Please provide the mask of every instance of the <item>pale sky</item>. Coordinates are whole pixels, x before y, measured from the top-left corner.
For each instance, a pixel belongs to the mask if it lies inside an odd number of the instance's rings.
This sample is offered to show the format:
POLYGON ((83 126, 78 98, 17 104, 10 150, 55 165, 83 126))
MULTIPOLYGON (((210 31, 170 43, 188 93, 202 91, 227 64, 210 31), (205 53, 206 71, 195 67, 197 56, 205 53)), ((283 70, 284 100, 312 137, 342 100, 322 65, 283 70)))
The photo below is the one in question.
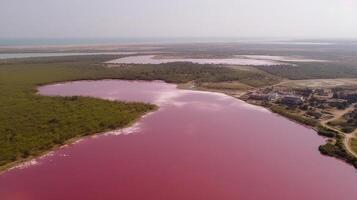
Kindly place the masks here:
POLYGON ((357 38, 357 0, 0 0, 0 38, 94 38, 117 37, 278 37, 337 38, 357 38))

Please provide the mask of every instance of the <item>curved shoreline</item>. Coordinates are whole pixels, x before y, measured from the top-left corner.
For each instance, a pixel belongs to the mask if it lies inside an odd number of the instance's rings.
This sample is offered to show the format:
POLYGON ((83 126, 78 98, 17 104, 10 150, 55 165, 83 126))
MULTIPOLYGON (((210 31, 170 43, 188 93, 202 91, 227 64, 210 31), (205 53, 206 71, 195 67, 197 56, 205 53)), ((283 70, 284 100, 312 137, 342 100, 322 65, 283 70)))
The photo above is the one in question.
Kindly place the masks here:
MULTIPOLYGON (((127 128, 131 127, 137 123, 144 117, 149 114, 158 110, 159 107, 157 105, 153 105, 155 106, 153 110, 144 113, 139 117, 123 127, 116 127, 113 129, 107 129, 100 132, 84 134, 83 136, 77 136, 65 141, 63 144, 57 144, 52 147, 49 149, 42 152, 37 155, 30 155, 29 157, 25 158, 21 158, 9 163, 2 166, 0 166, 0 175, 1 175, 13 169, 15 169, 28 162, 30 162, 34 160, 39 159, 51 153, 68 145, 72 145, 79 141, 88 137, 92 137, 96 135, 99 135, 107 133, 111 131, 121 130, 127 128)), ((38 88, 41 87, 50 85, 70 83, 71 82, 83 81, 87 81, 106 80, 104 79, 77 79, 79 80, 61 81, 55 81, 47 83, 39 84, 34 88, 33 89, 33 94, 36 95, 47 97, 58 97, 56 96, 52 96, 44 95, 40 94, 38 88)), ((105 99, 89 97, 90 98, 101 100, 105 100, 105 99)), ((113 101, 108 99, 105 101, 113 101)), ((115 101, 118 102, 125 102, 123 101, 115 101)), ((137 103, 135 102, 127 102, 130 103, 137 103)), ((86 96, 82 96, 80 97, 84 97, 86 96)), ((139 103, 141 102, 136 102, 139 103)))
MULTIPOLYGON (((38 159, 66 146, 67 145, 71 145, 83 139, 97 135, 101 135, 111 131, 119 130, 131 127, 134 125, 144 117, 149 114, 157 111, 160 107, 156 105, 154 110, 148 112, 143 114, 143 115, 126 126, 118 129, 117 128, 105 130, 105 131, 92 134, 83 136, 75 137, 70 139, 63 144, 54 146, 54 147, 35 156, 31 156, 27 158, 17 160, 13 162, 0 167, 0 175, 1 175, 26 163, 27 162, 38 159)), ((34 93, 35 95, 51 97, 56 97, 56 95, 52 96, 53 95, 44 95, 40 94, 38 88, 40 87, 49 86, 53 85, 60 84, 72 83, 80 81, 94 81, 117 80, 125 80, 123 79, 77 79, 79 80, 59 81, 55 81, 47 83, 39 84, 37 86, 34 93)), ((177 89, 203 92, 219 94, 220 95, 226 95, 234 98, 239 101, 246 103, 249 105, 261 108, 273 113, 276 114, 269 109, 262 106, 252 104, 221 91, 207 90, 199 89, 197 90, 179 87, 183 84, 175 84, 177 89)), ((129 80, 127 81, 150 82, 163 82, 167 84, 174 84, 172 83, 168 83, 162 80, 155 80, 149 81, 145 80, 141 80, 129 80)), ((86 97, 85 95, 80 97, 86 97)), ((97 99, 102 99, 100 98, 94 98, 97 99)), ((306 126, 310 129, 311 127, 306 126)), ((299 125, 304 125, 303 123, 299 125)), ((107 99, 105 100, 112 101, 107 99)), ((289 120, 289 118, 285 118, 289 120)), ((280 116, 279 114, 276 115, 280 116)), ((294 120, 291 121, 295 122, 294 120)), ((94 97, 89 97, 92 98, 94 97)))
MULTIPOLYGON (((316 195, 322 197, 328 195, 336 196, 341 193, 332 190, 335 186, 328 184, 333 180, 343 188, 351 188, 350 182, 357 180, 353 170, 350 166, 319 154, 315 148, 324 142, 313 130, 270 112, 265 108, 249 104, 224 94, 208 92, 179 90, 173 84, 111 80, 106 81, 80 81, 76 83, 45 87, 40 90, 41 94, 65 96, 76 95, 86 95, 98 98, 122 100, 135 100, 160 105, 160 109, 144 118, 138 125, 130 129, 87 138, 76 144, 58 150, 47 157, 38 159, 36 165, 27 168, 13 170, 1 177, 0 185, 0 193, 11 196, 21 192, 39 199, 50 197, 54 193, 67 190, 80 182, 77 192, 60 194, 57 198, 69 198, 74 195, 92 194, 90 188, 94 188, 104 198, 110 194, 116 197, 125 197, 130 194, 115 188, 137 188, 144 196, 152 198, 156 195, 149 191, 145 192, 145 188, 154 187, 177 197, 179 191, 170 189, 173 185, 191 187, 181 190, 190 195, 191 188, 196 188, 195 193, 199 194, 206 191, 209 196, 222 197, 228 192, 236 197, 240 195, 237 188, 251 194, 247 182, 255 183, 257 187, 252 192, 262 196, 278 197, 282 188, 286 192, 286 197, 297 197, 302 190, 305 197, 316 195), (258 189, 267 183, 274 183, 270 192, 258 189), (222 192, 219 186, 223 183, 229 183, 222 192), (311 180, 311 173, 316 175, 315 180, 311 180), (44 187, 48 186, 47 191, 41 191, 44 187), (294 189, 288 186, 294 184, 294 189), (312 190, 316 185, 322 185, 312 190), (34 175, 39 177, 33 180, 34 175), (34 180, 39 184, 33 184, 34 180)), ((350 197, 350 194, 340 196, 350 197)))
POLYGON ((147 115, 157 111, 160 107, 157 107, 153 110, 145 113, 141 116, 124 127, 105 130, 105 131, 87 135, 74 137, 68 140, 63 144, 54 146, 54 147, 35 156, 31 156, 27 158, 18 160, 0 167, 0 175, 17 168, 21 167, 21 165, 28 163, 26 162, 36 161, 36 159, 39 159, 48 155, 56 151, 69 145, 74 145, 81 140, 93 137, 100 135, 103 135, 114 131, 118 131, 135 126, 135 124, 140 122, 140 120, 147 116, 147 115))
MULTIPOLYGON (((36 156, 31 156, 27 158, 18 160, 0 167, 0 175, 21 165, 27 162, 38 159, 66 146, 67 145, 71 145, 79 141, 88 137, 92 137, 96 135, 100 135, 105 134, 111 131, 121 130, 127 128, 131 127, 137 123, 144 117, 149 114, 155 112, 160 108, 156 105, 155 109, 144 114, 124 127, 104 130, 105 131, 83 136, 75 137, 70 139, 63 144, 55 146, 49 150, 43 152, 36 156)), ((261 108, 266 110, 278 116, 282 117, 305 127, 313 130, 317 133, 316 127, 313 127, 290 118, 275 112, 267 107, 262 106, 253 104, 243 100, 226 92, 219 90, 205 89, 201 88, 195 89, 191 88, 181 87, 182 84, 174 84, 178 88, 176 89, 185 90, 198 91, 203 92, 220 94, 226 95, 234 98, 239 101, 243 102, 249 105, 261 108)), ((94 81, 117 80, 124 80, 122 79, 78 79, 80 80, 61 81, 57 81, 48 83, 40 84, 36 87, 35 94, 42 96, 53 97, 50 95, 43 95, 39 93, 38 89, 39 87, 70 83, 81 81, 94 81)), ((153 82, 158 81, 163 82, 169 84, 173 83, 168 83, 162 80, 155 80, 151 81, 141 80, 129 80, 127 81, 149 82, 153 82)), ((344 141, 347 145, 347 137, 345 137, 344 141)), ((345 148, 349 151, 348 147, 345 148)), ((85 95, 80 97, 86 97, 85 95)), ((102 99, 100 98, 94 98, 97 99, 102 99)), ((108 100, 107 98, 103 100, 108 100)), ((324 138, 326 137, 320 136, 324 138)))

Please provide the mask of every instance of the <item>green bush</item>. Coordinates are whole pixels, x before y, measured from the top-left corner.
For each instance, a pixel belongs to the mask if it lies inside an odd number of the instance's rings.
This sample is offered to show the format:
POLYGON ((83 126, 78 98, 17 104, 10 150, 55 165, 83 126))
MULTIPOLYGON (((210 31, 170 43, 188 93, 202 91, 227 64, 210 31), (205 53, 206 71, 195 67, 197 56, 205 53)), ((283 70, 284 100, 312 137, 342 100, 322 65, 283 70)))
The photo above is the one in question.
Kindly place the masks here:
POLYGON ((319 152, 320 150, 321 154, 326 155, 340 159, 341 159, 352 165, 357 169, 357 158, 356 158, 345 151, 343 142, 339 139, 337 139, 337 143, 335 145, 330 143, 329 143, 319 146, 319 152))
POLYGON ((327 128, 320 125, 316 128, 318 129, 317 131, 319 135, 327 137, 332 138, 336 137, 337 133, 336 132, 332 130, 327 128))
POLYGON ((274 105, 269 108, 274 112, 286 117, 300 123, 314 127, 317 123, 317 120, 311 118, 305 117, 299 114, 296 114, 285 109, 283 107, 274 105))

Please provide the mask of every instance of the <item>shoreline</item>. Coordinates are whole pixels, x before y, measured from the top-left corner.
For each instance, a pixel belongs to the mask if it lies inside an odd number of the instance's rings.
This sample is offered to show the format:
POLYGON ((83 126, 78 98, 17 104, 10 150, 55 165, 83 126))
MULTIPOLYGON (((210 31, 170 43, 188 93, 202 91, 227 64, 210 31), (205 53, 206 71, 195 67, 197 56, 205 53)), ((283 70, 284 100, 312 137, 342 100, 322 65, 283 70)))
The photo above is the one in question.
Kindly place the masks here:
MULTIPOLYGON (((3 174, 24 164, 33 160, 40 159, 40 158, 49 154, 66 146, 67 145, 72 145, 79 141, 88 137, 91 137, 96 135, 100 135, 113 131, 117 131, 134 126, 137 123, 148 114, 155 112, 159 109, 159 106, 155 105, 154 104, 154 109, 147 112, 145 112, 139 117, 128 124, 122 127, 117 127, 113 129, 107 129, 100 132, 93 133, 89 133, 85 135, 81 136, 77 136, 70 139, 61 144, 54 145, 52 148, 42 152, 37 155, 32 155, 26 158, 24 158, 18 159, 13 162, 0 166, 0 175, 4 175, 3 174)), ((44 83, 38 84, 36 88, 35 87, 33 91, 34 95, 44 96, 51 97, 56 97, 54 96, 41 95, 38 91, 38 88, 42 86, 49 85, 59 84, 64 83, 68 83, 78 81, 87 81, 106 80, 104 79, 81 79, 79 80, 57 81, 50 82, 48 83, 44 83)), ((109 101, 113 101, 111 100, 106 100, 109 101)), ((94 98, 97 99, 99 98, 94 98)))
POLYGON ((297 120, 276 112, 269 107, 252 103, 241 98, 246 92, 242 91, 237 96, 237 92, 235 96, 231 91, 229 92, 225 90, 214 89, 195 87, 195 84, 191 82, 191 83, 182 84, 178 84, 178 89, 182 89, 211 92, 220 93, 230 96, 251 105, 260 107, 266 109, 270 112, 286 119, 293 122, 315 131, 317 135, 318 135, 325 139, 326 143, 320 145, 317 149, 321 154, 327 156, 332 157, 340 161, 342 161, 352 166, 357 169, 357 158, 353 152, 351 152, 347 142, 347 141, 351 142, 349 136, 341 133, 338 133, 335 137, 331 138, 327 137, 323 135, 319 134, 319 128, 320 122, 317 122, 314 126, 297 120), (332 144, 337 152, 328 152, 324 151, 324 148, 332 144))
POLYGON ((74 145, 78 142, 84 139, 86 139, 95 136, 100 136, 115 131, 119 131, 128 128, 132 127, 147 115, 157 111, 159 108, 156 104, 154 109, 145 113, 141 116, 135 120, 123 127, 119 128, 109 129, 102 132, 99 132, 82 136, 78 136, 70 139, 66 141, 62 144, 54 146, 54 147, 35 156, 29 156, 28 158, 20 159, 2 166, 0 166, 0 176, 7 172, 12 171, 10 170, 16 169, 23 164, 24 164, 33 160, 39 159, 48 155, 60 149, 70 145, 74 145))
MULTIPOLYGON (((30 161, 38 159, 64 147, 67 145, 72 145, 79 141, 88 137, 92 137, 96 135, 103 135, 106 133, 113 131, 118 131, 122 129, 129 128, 136 124, 143 118, 149 114, 156 112, 160 107, 154 104, 155 108, 152 110, 144 113, 138 118, 134 120, 125 126, 120 128, 108 129, 101 132, 94 133, 82 136, 75 137, 68 140, 63 143, 65 144, 56 145, 52 148, 37 155, 22 159, 17 160, 0 167, 0 175, 17 168, 20 165, 30 161)), ((256 106, 267 110, 272 113, 298 124, 315 131, 317 135, 321 136, 323 138, 327 138, 318 134, 318 130, 317 126, 312 126, 298 121, 273 111, 271 108, 260 105, 254 104, 245 100, 240 98, 242 96, 247 92, 241 90, 241 93, 235 95, 225 90, 213 89, 196 87, 192 81, 188 83, 180 84, 179 83, 175 84, 177 89, 184 90, 199 91, 208 92, 227 95, 250 105, 256 106)), ((82 79, 78 80, 73 80, 53 82, 48 83, 38 84, 35 90, 35 95, 42 95, 38 93, 37 88, 42 86, 49 85, 74 82, 79 81, 88 81, 111 80, 124 80, 126 79, 82 79)), ((350 164, 356 168, 357 168, 353 163, 348 162, 347 158, 343 157, 338 157, 324 153, 320 150, 321 155, 327 155, 331 157, 335 157, 336 159, 341 160, 348 164, 350 164)), ((155 81, 162 81, 167 84, 171 84, 173 83, 168 83, 162 80, 152 80, 155 81)), ((141 80, 126 80, 127 81, 147 81, 145 80, 141 80)), ((326 145, 332 143, 327 140, 326 145)), ((325 144, 321 144, 319 148, 320 149, 325 144)), ((345 136, 340 139, 345 140, 345 136)), ((338 139, 335 138, 337 143, 338 139)), ((344 147, 345 150, 348 147, 344 147)), ((47 96, 46 94, 42 96, 47 96)))

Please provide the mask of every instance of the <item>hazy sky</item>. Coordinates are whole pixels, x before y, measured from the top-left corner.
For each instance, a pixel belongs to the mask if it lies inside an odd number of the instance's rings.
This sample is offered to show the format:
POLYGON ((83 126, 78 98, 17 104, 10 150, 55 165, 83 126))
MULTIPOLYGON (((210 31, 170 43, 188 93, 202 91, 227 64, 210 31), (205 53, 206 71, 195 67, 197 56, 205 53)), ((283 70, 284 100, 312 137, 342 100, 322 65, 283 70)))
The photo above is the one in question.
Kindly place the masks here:
POLYGON ((357 38, 357 0, 0 0, 0 38, 18 37, 37 38, 114 37, 308 37, 357 38))

